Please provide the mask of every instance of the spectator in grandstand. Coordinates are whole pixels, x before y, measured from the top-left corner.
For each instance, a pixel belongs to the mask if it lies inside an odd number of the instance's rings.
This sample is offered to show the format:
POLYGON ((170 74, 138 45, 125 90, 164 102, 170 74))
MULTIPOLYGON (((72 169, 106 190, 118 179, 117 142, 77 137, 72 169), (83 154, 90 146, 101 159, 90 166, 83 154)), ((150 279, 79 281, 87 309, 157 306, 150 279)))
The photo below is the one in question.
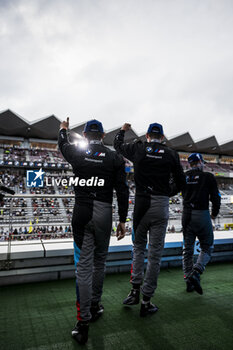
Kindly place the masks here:
POLYGON ((12 169, 11 171, 7 170, 1 170, 0 175, 3 185, 7 187, 19 187, 19 191, 20 193, 24 193, 26 191, 25 187, 24 180, 23 176, 18 172, 16 171, 15 173, 12 169))
POLYGON ((3 232, 1 232, 0 239, 0 241, 5 241, 6 239, 6 234, 3 232))
POLYGON ((103 307, 100 303, 102 292, 106 256, 107 256, 112 224, 112 206, 113 188, 115 188, 118 201, 118 209, 120 221, 117 227, 117 236, 119 240, 125 236, 125 225, 128 207, 128 203, 129 191, 126 183, 125 164, 123 158, 103 145, 102 141, 104 134, 102 123, 96 120, 92 120, 86 123, 84 130, 84 135, 89 145, 84 149, 68 142, 67 131, 69 125, 67 117, 67 122, 62 122, 58 142, 60 150, 64 157, 72 166, 75 176, 85 181, 93 177, 103 180, 103 186, 86 185, 82 186, 78 185, 74 187, 75 193, 75 204, 73 214, 72 223, 74 238, 75 258, 75 262, 77 269, 76 289, 77 293, 77 317, 78 321, 72 332, 72 336, 80 343, 85 343, 88 338, 88 329, 90 320, 95 321, 103 312, 103 307))
POLYGON ((182 222, 184 239, 183 264, 184 278, 186 282, 186 289, 188 293, 195 290, 200 294, 204 294, 200 283, 200 275, 204 272, 205 268, 211 257, 211 253, 213 244, 213 231, 211 219, 215 219, 219 213, 221 198, 214 175, 208 172, 203 172, 204 164, 203 156, 199 153, 193 153, 188 158, 191 169, 185 173, 186 177, 186 185, 183 194, 183 211, 182 222), (201 251, 195 264, 193 264, 193 252, 196 236, 200 242, 201 251), (210 217, 209 206, 209 199, 212 203, 212 212, 210 217))
POLYGON ((150 300, 157 286, 157 281, 160 269, 160 262, 163 249, 165 236, 169 213, 169 196, 174 195, 180 191, 185 182, 183 170, 180 162, 178 153, 162 143, 164 136, 162 125, 156 123, 150 124, 146 136, 148 141, 144 143, 140 141, 129 143, 124 143, 124 135, 130 128, 130 124, 125 123, 115 138, 114 145, 117 152, 133 162, 134 166, 134 173, 136 188, 136 192, 133 227, 134 231, 133 248, 133 260, 131 280, 132 288, 128 296, 123 302, 124 305, 132 305, 139 304, 140 298, 140 287, 143 281, 142 289, 143 299, 141 305, 140 312, 140 316, 144 316, 155 313, 158 309, 150 300), (149 231, 148 262, 145 279, 143 283, 144 257, 146 248, 148 231, 149 231), (173 177, 173 184, 170 184, 171 174, 173 177))

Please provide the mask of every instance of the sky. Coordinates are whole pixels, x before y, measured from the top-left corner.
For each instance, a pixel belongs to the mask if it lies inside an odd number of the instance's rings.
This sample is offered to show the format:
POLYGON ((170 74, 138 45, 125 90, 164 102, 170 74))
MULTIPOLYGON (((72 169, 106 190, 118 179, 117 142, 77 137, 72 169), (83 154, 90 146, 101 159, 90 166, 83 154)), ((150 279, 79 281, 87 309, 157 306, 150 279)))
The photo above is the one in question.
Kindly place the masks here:
POLYGON ((69 116, 71 126, 94 118, 103 122, 105 130, 113 129, 127 122, 131 123, 134 130, 139 134, 145 134, 148 124, 155 122, 163 124, 165 135, 169 138, 189 131, 195 142, 214 134, 220 144, 232 140, 233 120, 233 1, 228 0, 75 0, 0 0, 0 110, 10 109, 30 121, 54 114, 61 120, 69 116))

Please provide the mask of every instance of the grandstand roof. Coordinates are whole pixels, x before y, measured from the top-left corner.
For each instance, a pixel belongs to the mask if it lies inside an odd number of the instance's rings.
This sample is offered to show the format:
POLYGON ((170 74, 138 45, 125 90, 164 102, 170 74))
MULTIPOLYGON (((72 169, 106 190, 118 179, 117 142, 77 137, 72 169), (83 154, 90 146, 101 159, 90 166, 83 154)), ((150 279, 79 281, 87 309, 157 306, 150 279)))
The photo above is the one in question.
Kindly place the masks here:
POLYGON ((224 144, 223 144, 220 146, 222 154, 231 155, 233 155, 233 141, 229 141, 231 142, 228 142, 224 144))
POLYGON ((23 118, 10 110, 6 110, 0 114, 0 135, 11 136, 16 136, 28 138, 49 139, 53 140, 57 138, 58 131, 59 129, 60 121, 57 117, 53 115, 42 118, 36 121, 32 122, 27 121, 23 118))
MULTIPOLYGON (((104 139, 104 143, 107 145, 113 145, 114 140, 115 136, 119 131, 121 127, 116 128, 112 129, 114 130, 106 131, 106 135, 104 139)), ((128 142, 139 138, 135 131, 132 129, 130 129, 125 135, 125 141, 128 142)))
MULTIPOLYGON (((28 121, 22 117, 8 109, 0 113, 0 135, 5 136, 10 136, 41 139, 52 140, 56 140, 58 133, 60 124, 60 120, 54 115, 42 118, 33 122, 28 121)), ((192 152, 196 151, 213 154, 223 154, 233 156, 233 140, 221 145, 218 144, 215 136, 212 136, 197 142, 196 143, 188 132, 169 139, 165 139, 167 145, 179 151, 192 152)), ((121 129, 119 127, 105 132, 107 133, 103 142, 107 145, 112 145, 116 134, 121 129)), ((141 139, 142 141, 146 141, 145 134, 139 136, 132 128, 125 136, 125 140, 129 142, 135 139, 141 139)), ((75 136, 81 135, 85 125, 85 121, 70 128, 71 136, 75 136)))
POLYGON ((11 136, 15 136, 26 137, 28 130, 29 125, 27 121, 26 121, 21 117, 14 113, 9 110, 6 110, 0 114, 0 135, 11 136))
POLYGON ((173 148, 177 150, 181 150, 189 152, 194 152, 196 149, 195 143, 192 138, 188 131, 185 133, 170 139, 169 138, 170 146, 173 148))
POLYGON ((48 117, 44 118, 39 121, 35 122, 30 125, 31 130, 29 131, 30 135, 30 137, 33 137, 45 139, 56 139, 59 128, 61 122, 60 121, 56 116, 53 115, 48 117))
POLYGON ((196 142, 197 151, 200 152, 210 153, 219 154, 221 151, 218 143, 215 136, 211 136, 198 142, 196 142))
POLYGON ((71 128, 69 129, 76 133, 80 135, 82 135, 83 129, 84 131, 84 127, 86 123, 85 121, 83 124, 83 122, 79 124, 74 126, 71 128))

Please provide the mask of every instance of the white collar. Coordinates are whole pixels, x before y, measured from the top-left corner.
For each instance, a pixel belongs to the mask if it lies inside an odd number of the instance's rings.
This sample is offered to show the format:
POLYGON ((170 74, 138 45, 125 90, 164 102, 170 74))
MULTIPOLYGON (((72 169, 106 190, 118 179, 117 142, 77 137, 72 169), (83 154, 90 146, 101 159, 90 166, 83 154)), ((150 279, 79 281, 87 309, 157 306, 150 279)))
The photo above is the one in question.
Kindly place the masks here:
POLYGON ((102 144, 102 141, 100 140, 90 140, 89 144, 102 144))
POLYGON ((154 142, 161 143, 161 140, 157 139, 152 139, 148 142, 154 142))

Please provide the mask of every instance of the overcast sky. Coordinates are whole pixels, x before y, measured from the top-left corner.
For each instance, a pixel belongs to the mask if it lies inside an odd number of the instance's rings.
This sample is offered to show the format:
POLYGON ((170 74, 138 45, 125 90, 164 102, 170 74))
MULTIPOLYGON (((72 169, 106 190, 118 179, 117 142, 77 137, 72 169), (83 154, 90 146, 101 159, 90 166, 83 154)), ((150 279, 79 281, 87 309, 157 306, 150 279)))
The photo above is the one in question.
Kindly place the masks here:
POLYGON ((30 121, 53 114, 62 119, 69 115, 72 126, 92 118, 101 119, 106 130, 119 126, 126 121, 131 123, 135 131, 140 134, 146 131, 147 125, 152 122, 162 123, 167 138, 189 131, 194 140, 199 140, 214 134, 220 143, 232 140, 233 118, 233 0, 219 0, 94 0, 46 0, 34 1, 0 0, 0 110, 10 109, 22 116, 30 121))

